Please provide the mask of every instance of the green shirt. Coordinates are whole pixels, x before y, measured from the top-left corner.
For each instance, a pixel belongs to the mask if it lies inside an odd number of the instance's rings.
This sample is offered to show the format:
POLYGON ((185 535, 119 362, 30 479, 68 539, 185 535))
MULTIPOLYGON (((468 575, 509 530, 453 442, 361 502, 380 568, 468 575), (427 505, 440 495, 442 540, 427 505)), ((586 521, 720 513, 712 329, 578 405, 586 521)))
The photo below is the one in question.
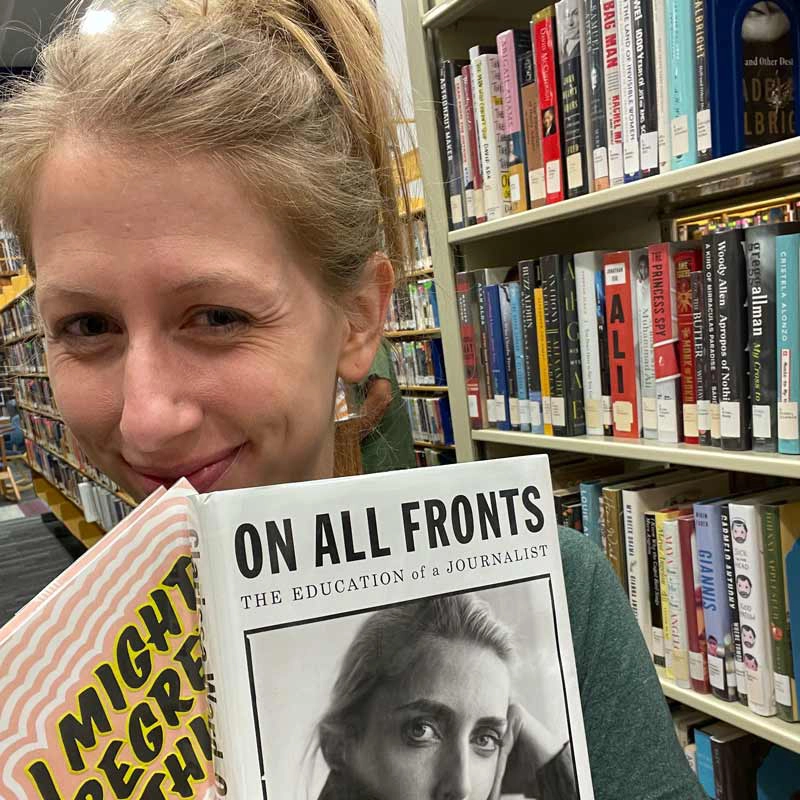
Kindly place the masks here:
POLYGON ((580 533, 562 527, 559 536, 571 627, 594 790, 596 800, 708 800, 679 745, 663 693, 646 645, 619 581, 601 550, 580 533))
POLYGON ((391 358, 390 346, 386 340, 382 340, 381 344, 365 381, 359 385, 359 400, 363 402, 371 379, 377 378, 389 380, 391 384, 392 397, 391 402, 383 417, 374 429, 362 441, 361 450, 364 473, 370 473, 409 468, 416 466, 411 427, 405 404, 402 399, 391 358))

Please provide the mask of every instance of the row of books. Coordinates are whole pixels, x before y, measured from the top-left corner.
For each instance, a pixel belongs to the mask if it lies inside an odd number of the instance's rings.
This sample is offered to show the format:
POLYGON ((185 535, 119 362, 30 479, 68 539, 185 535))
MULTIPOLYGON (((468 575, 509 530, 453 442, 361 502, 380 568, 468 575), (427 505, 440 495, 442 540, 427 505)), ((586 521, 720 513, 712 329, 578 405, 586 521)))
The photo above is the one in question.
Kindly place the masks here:
POLYGON ((410 242, 410 258, 405 261, 406 271, 415 272, 430 269, 433 265, 427 221, 424 215, 418 215, 404 222, 407 233, 407 237, 410 242))
POLYGON ((0 338, 4 344, 8 340, 31 334, 37 332, 37 326, 33 303, 24 297, 22 301, 13 303, 0 313, 0 338))
POLYGON ((445 450, 420 446, 415 448, 416 467, 421 467, 438 466, 456 463, 455 451, 451 449, 445 450))
POLYGON ((766 11, 750 0, 563 0, 533 15, 528 29, 502 31, 491 46, 477 45, 469 49, 469 61, 447 60, 440 62, 440 87, 445 162, 452 228, 456 229, 683 167, 723 155, 793 137, 798 87, 794 85, 794 62, 800 55, 800 7, 785 0, 770 2, 766 11))
POLYGON ((10 374, 21 373, 47 373, 45 350, 42 339, 38 337, 33 339, 18 342, 5 346, 6 363, 10 374))
POLYGON ((426 278, 402 283, 394 290, 389 306, 385 326, 386 331, 420 330, 440 327, 439 311, 436 294, 436 286, 433 278, 426 278))
POLYGON ((722 722, 705 713, 673 702, 670 709, 677 739, 708 797, 714 800, 782 800, 794 797, 800 787, 800 755, 777 745, 773 745, 728 723, 722 722))
POLYGON ((3 230, 0 233, 0 275, 5 276, 13 276, 19 274, 23 267, 23 260, 17 238, 7 231, 3 230))
POLYGON ((30 378, 18 377, 13 379, 13 387, 17 400, 21 403, 38 409, 56 416, 59 416, 49 378, 30 378))
POLYGON ((396 376, 401 386, 434 386, 438 385, 445 386, 447 382, 441 338, 396 342, 392 342, 391 354, 396 376))
POLYGON ((800 195, 788 195, 776 202, 759 203, 749 206, 736 206, 681 221, 676 224, 676 237, 679 242, 699 239, 708 234, 721 229, 732 228, 746 228, 762 225, 800 220, 800 195))
POLYGON ((550 255, 520 262, 516 268, 491 268, 457 275, 458 306, 472 426, 569 436, 587 434, 720 446, 724 449, 800 454, 798 407, 800 400, 800 332, 796 311, 800 303, 800 222, 718 230, 694 242, 656 244, 630 251, 550 255))
POLYGON ((420 441, 443 445, 454 444, 452 422, 448 396, 428 398, 430 397, 404 396, 403 400, 411 423, 412 435, 415 441, 420 441))

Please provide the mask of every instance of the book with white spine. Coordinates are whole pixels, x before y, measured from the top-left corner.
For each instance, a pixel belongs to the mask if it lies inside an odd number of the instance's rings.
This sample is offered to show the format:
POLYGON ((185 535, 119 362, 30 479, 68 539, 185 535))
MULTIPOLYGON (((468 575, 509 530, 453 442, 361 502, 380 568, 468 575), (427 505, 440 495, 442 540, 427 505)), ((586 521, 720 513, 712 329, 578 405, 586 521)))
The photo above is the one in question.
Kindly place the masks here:
POLYGON ((669 621, 671 656, 671 669, 674 681, 679 687, 689 689, 691 685, 689 669, 688 632, 683 586, 684 578, 681 557, 678 519, 666 519, 663 524, 663 531, 665 562, 665 569, 669 608, 669 621))
POLYGON ((604 436, 603 391, 600 352, 596 308, 597 303, 596 286, 596 274, 603 271, 603 253, 598 251, 575 254, 574 259, 577 307, 579 326, 584 405, 586 421, 586 434, 604 436))
POLYGON ((625 182, 636 180, 640 177, 640 160, 638 92, 636 74, 636 58, 634 38, 634 24, 632 4, 631 0, 617 0, 618 44, 619 59, 623 154, 623 169, 625 182))
POLYGON ((667 60, 668 45, 667 38, 667 20, 665 0, 652 0, 656 81, 656 90, 658 121, 659 172, 662 174, 671 170, 671 142, 669 84, 669 70, 667 60))
POLYGON ((466 119, 466 107, 464 83, 464 79, 461 75, 457 75, 454 80, 456 104, 457 127, 460 146, 462 177, 465 199, 465 213, 467 224, 475 224, 476 218, 474 199, 473 180, 469 158, 469 137, 466 119))
POLYGON ((612 186, 622 184, 624 180, 622 127, 622 101, 620 87, 620 48, 616 4, 616 0, 603 0, 602 5, 603 31, 603 48, 605 67, 606 121, 608 132, 608 153, 610 182, 612 186))
POLYGON ((646 248, 631 251, 631 266, 635 282, 639 349, 639 370, 642 411, 643 438, 648 439, 658 439, 658 416, 653 337, 653 313, 650 288, 650 271, 648 252, 646 248))

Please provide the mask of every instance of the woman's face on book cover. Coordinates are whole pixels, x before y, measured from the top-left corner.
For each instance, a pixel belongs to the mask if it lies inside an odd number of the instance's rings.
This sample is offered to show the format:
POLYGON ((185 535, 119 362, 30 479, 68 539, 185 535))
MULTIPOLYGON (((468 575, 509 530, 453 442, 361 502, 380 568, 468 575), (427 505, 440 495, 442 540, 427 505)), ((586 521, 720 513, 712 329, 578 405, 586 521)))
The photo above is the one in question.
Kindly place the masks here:
MULTIPOLYGON (((37 300, 46 332, 48 367, 60 412, 92 462, 139 499, 185 475, 199 492, 326 477, 332 470, 336 374, 350 382, 362 379, 378 345, 380 324, 370 336, 354 330, 343 311, 327 300, 316 267, 222 169, 206 158, 131 160, 97 146, 64 144, 47 159, 36 186, 31 240, 37 269, 37 300)), ((380 298, 372 291, 364 301, 381 317, 380 298)))
POLYGON ((492 650, 469 642, 437 640, 429 642, 409 673, 377 689, 367 709, 365 726, 353 747, 351 763, 358 781, 380 800, 487 800, 491 793, 499 758, 501 742, 506 731, 510 692, 509 668, 492 650))

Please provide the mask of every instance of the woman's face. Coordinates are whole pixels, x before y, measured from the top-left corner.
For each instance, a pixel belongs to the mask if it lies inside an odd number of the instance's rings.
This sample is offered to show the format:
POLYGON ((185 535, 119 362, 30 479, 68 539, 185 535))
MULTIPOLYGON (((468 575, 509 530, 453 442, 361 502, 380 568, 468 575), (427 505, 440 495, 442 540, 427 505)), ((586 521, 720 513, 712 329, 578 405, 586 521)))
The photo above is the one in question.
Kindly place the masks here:
POLYGON ((507 667, 492 650, 471 643, 435 640, 427 643, 424 650, 409 673, 376 690, 368 708, 365 727, 353 749, 351 762, 357 779, 380 800, 487 800, 494 781, 501 741, 506 730, 510 691, 510 675, 507 667))
MULTIPOLYGON (((314 267, 224 171, 207 159, 132 161, 98 147, 63 145, 50 156, 37 183, 32 224, 33 251, 37 269, 37 299, 46 331, 48 366, 56 399, 65 420, 92 462, 139 499, 185 475, 199 492, 324 477, 332 471, 333 409, 337 372, 350 381, 363 378, 377 346, 379 326, 370 334, 355 330, 342 312, 327 302, 314 267)), ((380 319, 382 298, 372 291, 366 299, 368 313, 380 319)))

